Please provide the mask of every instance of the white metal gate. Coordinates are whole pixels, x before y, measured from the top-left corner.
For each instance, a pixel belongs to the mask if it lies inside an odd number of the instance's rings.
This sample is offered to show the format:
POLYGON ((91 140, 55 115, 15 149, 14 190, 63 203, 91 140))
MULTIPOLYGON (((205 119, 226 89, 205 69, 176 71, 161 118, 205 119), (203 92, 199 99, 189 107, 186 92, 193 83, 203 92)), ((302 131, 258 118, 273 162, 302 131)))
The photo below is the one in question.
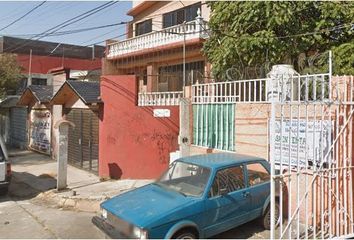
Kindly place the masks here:
POLYGON ((325 238, 354 236, 353 177, 353 151, 354 77, 332 77, 331 62, 329 62, 329 72, 324 74, 300 75, 296 72, 276 75, 273 71, 266 79, 241 80, 226 82, 218 82, 192 85, 192 104, 248 104, 263 104, 262 108, 271 103, 271 109, 269 123, 269 157, 271 164, 271 238, 325 238))
POLYGON ((268 97, 272 105, 270 124, 270 154, 272 175, 271 184, 271 238, 327 238, 348 236, 354 233, 353 212, 353 112, 354 81, 353 77, 331 77, 331 70, 328 74, 279 76, 273 77, 269 87, 268 97), (277 213, 279 213, 279 221, 277 221, 277 213))

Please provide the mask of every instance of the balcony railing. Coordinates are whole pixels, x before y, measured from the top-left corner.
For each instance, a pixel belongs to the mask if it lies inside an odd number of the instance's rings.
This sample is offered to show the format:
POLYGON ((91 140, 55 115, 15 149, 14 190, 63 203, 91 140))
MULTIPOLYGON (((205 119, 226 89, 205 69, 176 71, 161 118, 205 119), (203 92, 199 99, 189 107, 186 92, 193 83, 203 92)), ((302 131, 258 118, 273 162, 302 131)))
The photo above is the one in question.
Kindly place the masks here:
POLYGON ((108 50, 107 57, 108 59, 118 57, 122 55, 132 53, 140 50, 158 47, 168 44, 184 41, 184 34, 185 36, 185 40, 200 38, 205 38, 207 33, 207 23, 200 18, 193 21, 163 29, 159 31, 155 31, 122 41, 111 43, 107 45, 108 50))
POLYGON ((139 93, 138 98, 138 105, 141 106, 175 106, 179 105, 179 101, 183 94, 182 90, 177 92, 157 92, 143 93, 139 93))

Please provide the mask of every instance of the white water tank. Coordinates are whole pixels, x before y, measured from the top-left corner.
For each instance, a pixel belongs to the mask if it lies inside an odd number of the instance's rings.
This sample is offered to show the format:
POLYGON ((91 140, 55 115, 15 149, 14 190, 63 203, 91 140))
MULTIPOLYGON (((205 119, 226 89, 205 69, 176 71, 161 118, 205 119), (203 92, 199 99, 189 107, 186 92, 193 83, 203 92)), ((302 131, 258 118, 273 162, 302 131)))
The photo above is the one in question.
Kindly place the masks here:
POLYGON ((292 65, 284 64, 280 64, 278 65, 274 65, 271 70, 267 75, 268 80, 267 85, 267 93, 268 101, 294 101, 298 100, 299 88, 299 73, 297 73, 292 65))

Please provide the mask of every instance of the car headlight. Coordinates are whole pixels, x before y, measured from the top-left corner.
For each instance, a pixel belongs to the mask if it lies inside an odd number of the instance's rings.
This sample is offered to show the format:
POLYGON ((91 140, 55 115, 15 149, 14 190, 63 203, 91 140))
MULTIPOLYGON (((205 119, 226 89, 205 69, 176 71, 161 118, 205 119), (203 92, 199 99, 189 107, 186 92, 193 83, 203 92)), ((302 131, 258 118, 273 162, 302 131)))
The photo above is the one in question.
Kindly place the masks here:
POLYGON ((148 238, 147 233, 147 231, 142 229, 138 227, 135 227, 134 225, 133 230, 133 236, 138 239, 146 239, 148 238))
POLYGON ((105 219, 107 219, 107 210, 103 209, 102 208, 101 214, 102 212, 102 217, 105 219))

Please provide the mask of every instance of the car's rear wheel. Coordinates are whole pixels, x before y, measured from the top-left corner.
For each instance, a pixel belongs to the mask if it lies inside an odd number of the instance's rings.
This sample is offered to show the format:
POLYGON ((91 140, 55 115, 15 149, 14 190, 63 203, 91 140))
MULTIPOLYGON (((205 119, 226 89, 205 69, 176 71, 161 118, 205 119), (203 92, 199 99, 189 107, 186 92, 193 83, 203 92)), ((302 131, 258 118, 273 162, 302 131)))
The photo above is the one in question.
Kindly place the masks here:
MULTIPOLYGON (((270 230, 271 226, 271 213, 270 206, 269 204, 264 214, 261 219, 261 222, 263 226, 266 230, 270 230)), ((280 203, 276 202, 275 207, 275 225, 276 227, 279 223, 279 204, 280 203)))
POLYGON ((196 239, 196 235, 192 232, 187 230, 183 230, 181 231, 176 233, 172 238, 175 239, 196 239))

